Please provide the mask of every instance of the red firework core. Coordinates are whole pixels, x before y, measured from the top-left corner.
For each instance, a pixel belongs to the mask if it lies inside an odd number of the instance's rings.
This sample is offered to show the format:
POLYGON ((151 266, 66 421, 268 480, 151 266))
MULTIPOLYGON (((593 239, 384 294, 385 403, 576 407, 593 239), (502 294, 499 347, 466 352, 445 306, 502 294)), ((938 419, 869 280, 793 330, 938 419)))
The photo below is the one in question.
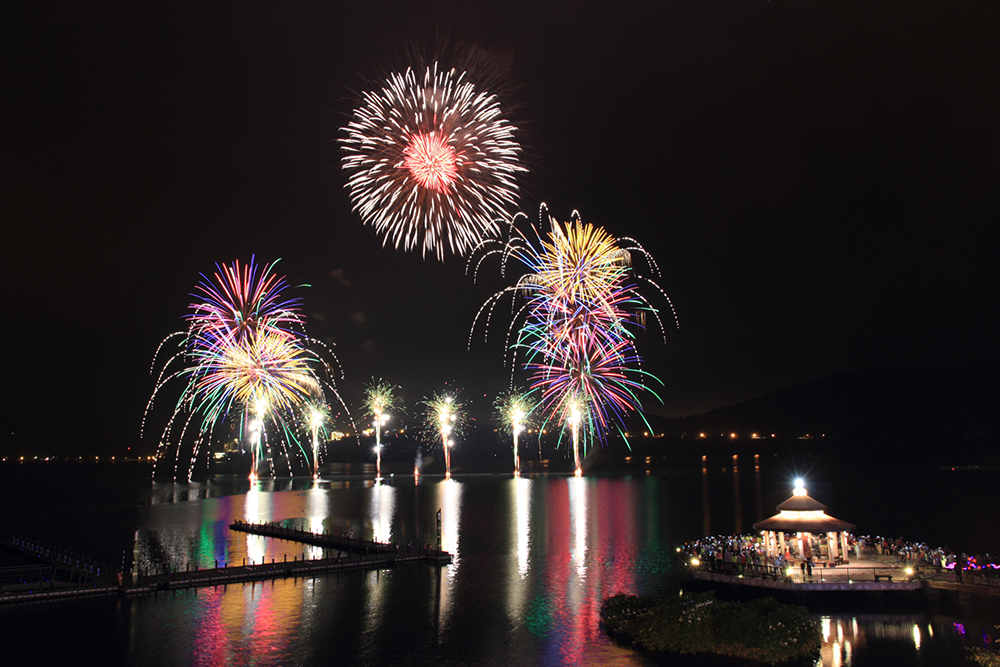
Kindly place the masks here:
POLYGON ((412 136, 409 143, 404 150, 404 167, 409 170, 413 178, 423 187, 447 194, 450 186, 457 178, 457 157, 456 152, 445 139, 432 132, 428 134, 419 133, 412 136))

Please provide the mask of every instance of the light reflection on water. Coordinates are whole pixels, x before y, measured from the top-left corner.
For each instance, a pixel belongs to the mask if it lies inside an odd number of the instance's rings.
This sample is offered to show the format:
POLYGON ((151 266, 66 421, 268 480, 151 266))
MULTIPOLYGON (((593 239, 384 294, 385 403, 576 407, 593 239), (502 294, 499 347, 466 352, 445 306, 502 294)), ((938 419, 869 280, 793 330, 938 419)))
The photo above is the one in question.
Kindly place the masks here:
POLYGON ((438 496, 437 504, 441 513, 441 529, 440 540, 441 548, 452 555, 452 563, 444 569, 444 576, 440 576, 441 570, 437 571, 440 578, 438 589, 438 638, 448 632, 453 609, 453 592, 461 561, 461 555, 459 545, 460 523, 464 485, 452 477, 441 482, 435 486, 438 496))
MULTIPOLYGON (((233 484, 157 485, 138 515, 140 561, 145 573, 262 560, 323 556, 322 549, 228 530, 232 520, 273 521, 318 532, 327 531, 415 546, 437 542, 436 512, 441 511, 441 545, 456 557, 451 566, 403 565, 384 571, 348 571, 307 579, 289 579, 86 603, 114 608, 129 637, 122 650, 131 664, 313 664, 331 661, 357 664, 644 664, 643 658, 609 643, 598 624, 601 601, 615 593, 665 593, 676 584, 675 546, 710 524, 729 531, 725 516, 735 510, 755 513, 776 503, 762 500, 759 470, 740 472, 693 471, 671 477, 531 477, 463 476, 450 480, 425 476, 376 485, 365 479, 260 481, 248 491, 233 484), (744 485, 728 476, 753 475, 744 485)), ((824 642, 818 665, 930 664, 967 640, 949 621, 916 616, 829 616, 823 618, 824 642)), ((89 633, 101 630, 82 622, 89 633)))
POLYGON ((508 619, 510 624, 515 625, 524 617, 527 597, 529 591, 526 579, 529 571, 531 536, 531 498, 533 479, 522 477, 514 480, 513 484, 507 487, 513 499, 508 498, 508 504, 515 507, 515 520, 509 522, 510 534, 509 539, 512 544, 516 544, 516 559, 509 557, 506 582, 508 619))
POLYGON ((859 651, 863 654, 871 641, 879 642, 893 646, 901 662, 904 655, 916 661, 920 661, 922 638, 925 631, 933 635, 931 623, 922 616, 887 616, 822 616, 821 623, 823 637, 820 657, 816 662, 816 667, 848 667, 856 664, 856 656, 859 651))
MULTIPOLYGON (((151 505, 139 537, 144 572, 213 566, 215 561, 231 563, 301 557, 303 545, 227 530, 230 521, 277 522, 321 532, 332 529, 403 545, 437 542, 436 512, 441 511, 440 544, 454 559, 443 569, 422 564, 383 571, 347 572, 305 581, 283 580, 182 593, 172 602, 136 600, 136 616, 165 614, 173 603, 185 608, 185 616, 204 619, 193 623, 190 650, 198 663, 246 664, 251 654, 256 664, 278 664, 259 657, 299 651, 304 636, 314 636, 316 622, 329 629, 329 617, 356 614, 358 636, 347 640, 354 661, 369 664, 382 663, 386 649, 400 649, 399 628, 426 625, 432 641, 414 636, 415 663, 437 662, 433 656, 453 650, 473 662, 498 658, 565 664, 642 664, 644 660, 608 642, 599 627, 600 602, 613 592, 643 593, 652 587, 636 585, 636 556, 646 532, 624 517, 656 522, 657 499, 647 493, 647 482, 618 478, 486 478, 478 479, 420 479, 410 493, 390 484, 339 486, 317 483, 303 489, 262 481, 245 494, 151 505), (503 619, 496 618, 496 606, 503 610, 503 619), (192 535, 190 520, 199 527, 192 535)), ((306 556, 317 557, 322 550, 306 546, 306 556)))
MULTIPOLYGON (((369 496, 368 520, 371 525, 372 540, 381 543, 389 543, 393 541, 392 530, 392 523, 395 513, 395 499, 396 489, 392 486, 376 483, 369 496)), ((322 517, 317 517, 312 521, 322 523, 322 517)))

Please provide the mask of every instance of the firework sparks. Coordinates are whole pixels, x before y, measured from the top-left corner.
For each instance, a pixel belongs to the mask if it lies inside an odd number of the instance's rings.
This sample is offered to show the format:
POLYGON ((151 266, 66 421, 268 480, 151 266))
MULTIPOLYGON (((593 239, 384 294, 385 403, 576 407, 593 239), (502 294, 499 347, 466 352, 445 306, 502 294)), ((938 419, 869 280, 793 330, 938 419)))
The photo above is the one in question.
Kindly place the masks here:
POLYGON ((424 409, 424 435, 431 442, 440 441, 444 450, 446 469, 446 478, 451 478, 451 459, 450 450, 461 435, 465 420, 464 405, 456 400, 454 395, 446 393, 436 393, 430 399, 423 401, 424 409))
POLYGON ((421 75, 411 70, 390 75, 381 90, 366 93, 340 141, 344 151, 343 168, 349 173, 348 188, 355 210, 384 237, 384 243, 409 251, 419 246, 424 257, 431 252, 441 261, 447 251, 461 256, 485 239, 500 233, 495 220, 505 215, 505 210, 517 201, 516 174, 526 170, 518 164, 519 146, 514 139, 515 128, 503 119, 496 96, 480 91, 457 70, 440 71, 436 63, 421 75))
POLYGON ((513 439, 514 471, 515 477, 520 475, 519 437, 531 424, 536 403, 529 394, 519 389, 515 388, 497 398, 495 405, 499 422, 504 428, 509 430, 513 439))
POLYGON ((524 355, 523 367, 531 373, 532 392, 539 394, 539 410, 545 421, 554 420, 568 426, 572 434, 575 469, 580 472, 579 448, 595 436, 603 441, 612 423, 621 424, 629 412, 641 412, 640 394, 649 390, 644 380, 657 378, 643 371, 634 344, 634 331, 643 328, 645 313, 657 313, 639 293, 632 263, 632 251, 646 252, 631 239, 627 247, 601 228, 583 223, 575 212, 572 220, 562 225, 549 216, 550 231, 544 237, 536 230, 537 240, 531 241, 511 223, 512 237, 502 251, 503 261, 514 257, 529 270, 513 287, 493 296, 479 312, 486 313, 487 327, 495 305, 506 294, 519 295, 525 299, 508 332, 508 348, 524 355))
MULTIPOLYGON (((343 404, 331 381, 323 382, 315 369, 331 370, 328 364, 308 347, 311 342, 300 330, 302 319, 297 300, 286 300, 282 294, 287 286, 285 279, 272 273, 273 264, 260 269, 253 260, 247 265, 218 266, 214 282, 203 276, 196 295, 200 300, 190 306, 187 332, 180 341, 180 350, 165 363, 146 409, 147 416, 160 389, 177 378, 187 382, 160 439, 157 463, 166 458, 168 450, 175 448, 174 478, 180 477, 181 453, 186 433, 194 420, 197 431, 186 476, 189 480, 202 443, 210 442, 213 430, 234 415, 248 437, 251 459, 251 478, 256 478, 267 450, 268 424, 288 457, 289 475, 291 471, 290 443, 297 443, 304 457, 305 451, 295 434, 301 417, 299 410, 308 400, 323 404, 328 392, 343 404), (174 437, 175 425, 181 431, 174 437)), ((317 424, 313 429, 315 470, 317 424)))
POLYGON ((191 313, 188 317, 190 328, 189 337, 200 337, 207 339, 201 344, 210 346, 216 341, 225 340, 240 344, 249 336, 264 330, 280 331, 290 335, 303 326, 303 319, 299 311, 300 299, 284 299, 283 294, 288 286, 285 278, 272 272, 276 262, 259 267, 253 256, 248 264, 242 264, 237 260, 231 265, 217 265, 214 282, 203 275, 193 296, 199 300, 190 305, 191 313))
POLYGON ((320 431, 324 429, 325 425, 330 420, 330 411, 328 405, 324 402, 314 400, 310 400, 306 405, 303 411, 303 418, 310 428, 312 437, 313 469, 313 479, 319 479, 319 441, 318 436, 320 431))
POLYGON ((433 133, 427 134, 418 134, 414 136, 404 150, 404 166, 420 186, 444 194, 448 194, 457 177, 457 155, 455 149, 448 145, 445 139, 433 133))
POLYGON ((399 387, 394 386, 380 379, 378 382, 374 381, 366 387, 364 405, 367 416, 372 420, 376 435, 377 477, 381 479, 381 463, 382 453, 381 430, 390 417, 392 412, 402 410, 402 400, 395 394, 399 387))

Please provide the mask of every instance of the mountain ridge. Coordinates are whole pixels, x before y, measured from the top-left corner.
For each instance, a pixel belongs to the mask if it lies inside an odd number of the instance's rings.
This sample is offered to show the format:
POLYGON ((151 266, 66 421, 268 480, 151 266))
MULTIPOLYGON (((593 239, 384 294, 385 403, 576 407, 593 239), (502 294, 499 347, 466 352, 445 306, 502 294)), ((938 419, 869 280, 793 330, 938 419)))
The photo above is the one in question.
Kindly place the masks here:
POLYGON ((650 418, 650 424, 658 435, 688 439, 749 438, 755 433, 764 438, 821 438, 851 454, 862 454, 872 460, 911 455, 937 461, 992 462, 1000 448, 1000 365, 990 364, 974 367, 901 368, 891 367, 842 372, 773 391, 764 395, 697 415, 679 418, 650 418))

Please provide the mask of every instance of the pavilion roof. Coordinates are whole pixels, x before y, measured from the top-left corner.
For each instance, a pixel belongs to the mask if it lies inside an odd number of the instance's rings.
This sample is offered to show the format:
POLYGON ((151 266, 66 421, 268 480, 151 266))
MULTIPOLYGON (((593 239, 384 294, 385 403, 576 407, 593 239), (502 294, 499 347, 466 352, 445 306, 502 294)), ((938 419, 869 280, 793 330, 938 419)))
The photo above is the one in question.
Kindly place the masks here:
POLYGON ((804 489, 800 489, 791 497, 777 506, 780 513, 753 525, 754 530, 819 533, 847 531, 854 529, 855 525, 825 514, 826 506, 807 495, 804 489))
POLYGON ((855 528, 854 524, 829 516, 824 513, 817 516, 801 517, 791 516, 783 513, 753 524, 754 530, 761 530, 787 532, 798 532, 819 533, 849 531, 855 528))
POLYGON ((789 510, 796 511, 822 511, 828 507, 807 495, 794 495, 776 507, 780 512, 789 510))

